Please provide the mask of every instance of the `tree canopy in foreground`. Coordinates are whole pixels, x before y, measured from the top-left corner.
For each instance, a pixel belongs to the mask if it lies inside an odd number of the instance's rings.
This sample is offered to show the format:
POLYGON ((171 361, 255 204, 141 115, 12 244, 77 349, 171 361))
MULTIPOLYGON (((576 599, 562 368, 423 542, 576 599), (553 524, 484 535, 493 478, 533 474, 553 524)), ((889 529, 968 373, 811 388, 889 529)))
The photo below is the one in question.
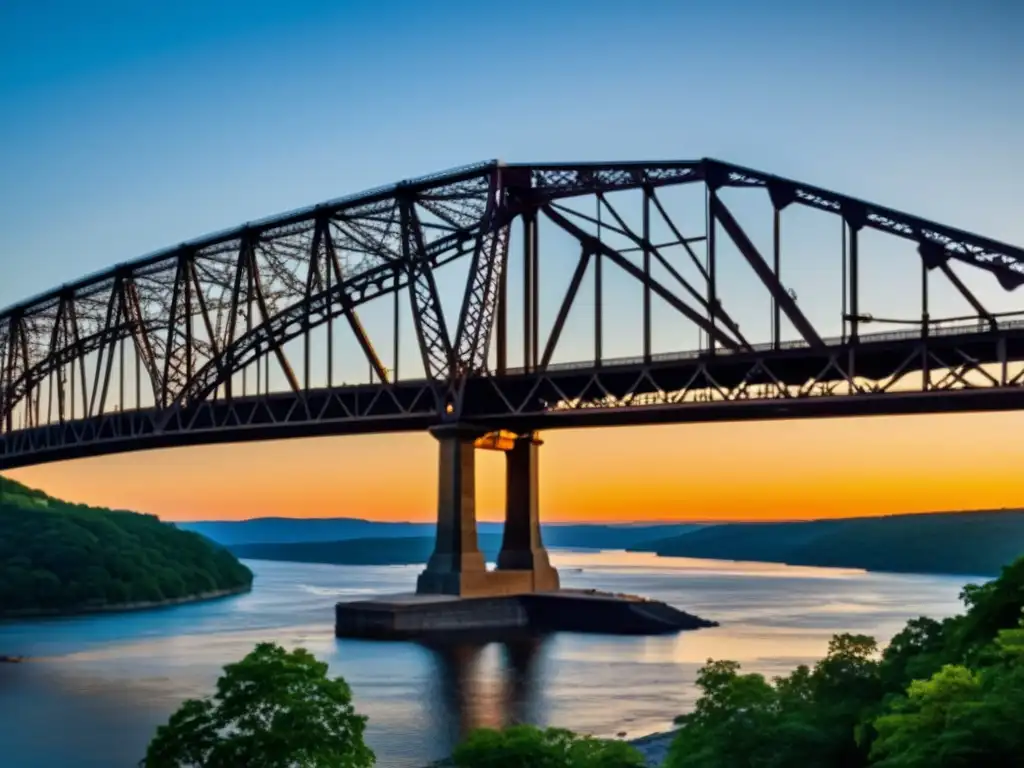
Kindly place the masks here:
POLYGON ((759 674, 743 674, 739 663, 709 660, 696 681, 703 694, 692 712, 677 719, 682 727, 671 748, 666 768, 789 768, 859 768, 866 765, 881 768, 1008 768, 1019 765, 1024 745, 1024 557, 1004 568, 1000 577, 986 584, 966 586, 961 596, 967 611, 942 622, 923 617, 911 620, 879 656, 873 638, 855 635, 836 635, 825 658, 812 667, 800 666, 789 675, 769 681, 759 674))
POLYGON ((527 725, 516 725, 503 730, 479 729, 473 732, 455 750, 452 761, 457 768, 646 768, 646 763, 638 750, 626 742, 600 739, 575 734, 568 730, 552 728, 542 729, 527 725))
POLYGON ((240 662, 227 665, 211 698, 185 701, 165 725, 159 727, 139 768, 370 768, 376 759, 362 739, 367 719, 354 711, 350 688, 342 678, 329 678, 328 667, 302 648, 289 652, 272 643, 260 644, 240 662))

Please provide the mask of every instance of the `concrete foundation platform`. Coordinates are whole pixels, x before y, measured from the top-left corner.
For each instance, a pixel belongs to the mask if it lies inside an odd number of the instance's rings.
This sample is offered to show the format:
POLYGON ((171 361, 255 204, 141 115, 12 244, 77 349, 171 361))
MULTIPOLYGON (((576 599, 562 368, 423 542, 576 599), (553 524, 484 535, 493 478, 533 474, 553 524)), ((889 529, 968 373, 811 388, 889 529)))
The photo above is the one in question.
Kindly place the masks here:
POLYGON ((614 594, 588 590, 562 590, 497 596, 465 597, 434 594, 404 594, 336 604, 336 636, 341 637, 375 639, 421 639, 439 635, 462 634, 497 634, 526 631, 544 632, 565 631, 608 634, 653 635, 717 626, 716 622, 708 621, 679 610, 664 603, 635 596, 614 594))

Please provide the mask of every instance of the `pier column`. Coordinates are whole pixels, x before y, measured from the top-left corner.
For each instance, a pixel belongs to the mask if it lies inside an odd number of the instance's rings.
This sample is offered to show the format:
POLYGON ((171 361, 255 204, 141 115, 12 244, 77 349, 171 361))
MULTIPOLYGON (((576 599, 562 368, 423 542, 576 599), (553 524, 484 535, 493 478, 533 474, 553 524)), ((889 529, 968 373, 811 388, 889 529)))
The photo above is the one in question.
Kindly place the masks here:
POLYGON ((539 512, 539 448, 543 443, 534 432, 519 435, 510 450, 506 450, 506 513, 502 546, 497 561, 498 571, 528 571, 532 573, 532 591, 557 590, 560 585, 557 570, 550 564, 548 554, 542 542, 539 512))
POLYGON ((461 595, 476 591, 486 575, 485 561, 478 547, 475 502, 475 442, 482 432, 457 424, 438 427, 430 431, 439 442, 439 470, 438 515, 435 549, 425 569, 418 578, 417 593, 461 595))

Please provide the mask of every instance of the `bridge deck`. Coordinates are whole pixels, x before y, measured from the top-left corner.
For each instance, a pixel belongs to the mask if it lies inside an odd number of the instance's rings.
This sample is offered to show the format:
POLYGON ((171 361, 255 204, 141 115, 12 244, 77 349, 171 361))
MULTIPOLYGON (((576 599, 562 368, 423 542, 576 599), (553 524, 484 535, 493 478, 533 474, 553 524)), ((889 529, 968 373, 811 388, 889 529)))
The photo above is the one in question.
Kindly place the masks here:
MULTIPOLYGON (((1024 404, 1024 356, 1024 320, 1003 324, 997 332, 968 325, 952 327, 926 339, 909 333, 863 335, 855 345, 840 341, 822 349, 799 343, 727 353, 687 352, 605 361, 599 367, 592 363, 566 363, 536 373, 514 368, 502 376, 473 377, 466 382, 462 418, 490 428, 518 430, 742 420, 1017 409, 1024 404)), ((116 412, 104 416, 0 434, 0 468, 138 449, 299 437, 423 430, 442 422, 445 390, 422 378, 390 384, 367 384, 207 401, 168 413, 157 410, 116 412)))

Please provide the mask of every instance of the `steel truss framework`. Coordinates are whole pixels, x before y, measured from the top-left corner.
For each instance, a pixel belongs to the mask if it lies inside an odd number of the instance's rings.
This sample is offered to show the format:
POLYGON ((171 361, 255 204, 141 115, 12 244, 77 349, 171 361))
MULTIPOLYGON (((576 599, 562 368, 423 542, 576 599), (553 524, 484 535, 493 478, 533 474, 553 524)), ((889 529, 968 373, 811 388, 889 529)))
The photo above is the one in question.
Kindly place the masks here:
MULTIPOLYGON (((308 435, 422 429, 446 420, 468 420, 496 428, 529 429, 573 426, 1019 407, 1024 390, 1024 320, 989 311, 950 267, 957 261, 994 274, 1006 291, 1024 283, 1024 250, 829 191, 706 158, 698 161, 529 165, 488 162, 402 183, 257 222, 145 257, 68 285, 0 312, 0 468, 142 448, 308 435), (779 214, 793 204, 832 213, 843 221, 846 308, 841 338, 824 338, 783 284, 780 273, 779 214), (925 301, 918 327, 905 333, 863 334, 859 298, 858 234, 866 228, 914 242, 921 257, 925 301), (551 359, 588 267, 600 286, 602 262, 617 266, 643 288, 643 323, 635 359, 602 359, 602 323, 615 316, 597 303, 594 357, 578 364, 554 365, 551 359), (716 272, 716 238, 725 237, 740 252, 772 299, 773 339, 768 345, 751 345, 720 299, 716 272), (374 297, 407 294, 425 377, 407 381, 385 366, 358 313, 374 297), (545 343, 541 346, 538 288, 541 219, 576 241, 580 257, 545 343), (762 254, 718 193, 728 187, 761 188, 773 209, 773 253, 762 254), (707 336, 706 349, 665 355, 652 352, 652 296, 666 303, 707 336), (523 227, 523 365, 508 366, 509 248, 513 226, 523 227), (334 380, 331 337, 336 320, 350 329, 372 373, 370 384, 349 386, 334 380), (661 197, 662 188, 695 184, 703 189, 707 226, 699 236, 686 236, 661 197), (927 274, 941 274, 974 310, 970 316, 941 321, 927 314, 927 274), (457 318, 444 316, 436 269, 461 257, 471 260, 457 318), (685 249, 699 278, 687 278, 664 255, 670 245, 685 249), (641 209, 630 218, 610 198, 628 189, 639 193, 641 209), (311 385, 312 356, 327 367, 326 385, 311 385), (570 205, 583 196, 595 199, 597 221, 570 205), (309 342, 311 330, 326 325, 328 342, 321 351, 309 342), (272 361, 283 375, 285 388, 272 392, 268 378, 272 361), (778 333, 783 315, 801 336, 786 343, 778 333), (655 242, 653 221, 673 234, 669 242, 655 242), (305 339, 300 360, 287 353, 286 344, 305 339), (600 232, 612 232, 630 247, 611 246, 600 232), (671 283, 654 275, 654 264, 671 276, 671 283)), ((394 344, 398 346, 397 299, 394 344)))

